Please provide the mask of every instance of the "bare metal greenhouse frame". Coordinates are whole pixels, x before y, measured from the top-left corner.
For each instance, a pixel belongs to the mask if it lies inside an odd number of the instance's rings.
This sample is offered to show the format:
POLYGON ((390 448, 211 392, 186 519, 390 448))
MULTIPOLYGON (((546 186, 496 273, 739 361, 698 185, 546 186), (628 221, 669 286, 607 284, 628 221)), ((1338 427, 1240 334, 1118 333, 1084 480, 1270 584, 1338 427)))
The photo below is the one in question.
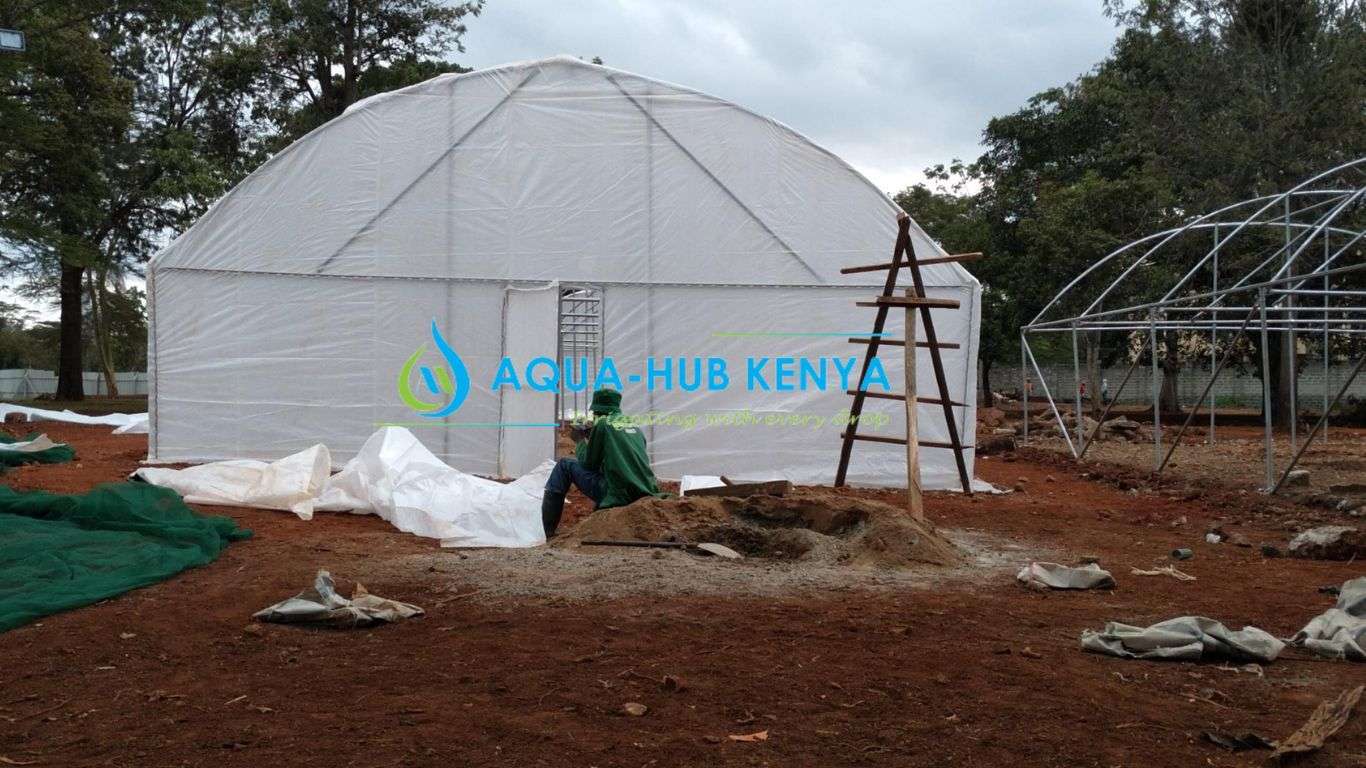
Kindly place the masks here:
POLYGON ((1319 174, 1284 192, 1246 200, 1194 218, 1178 227, 1149 235, 1114 250, 1068 283, 1020 332, 1024 434, 1028 438, 1028 379, 1031 365, 1072 455, 1082 459, 1146 350, 1151 350, 1154 466, 1158 473, 1166 466, 1198 409, 1208 399, 1210 443, 1214 441, 1214 384, 1244 340, 1256 337, 1261 359, 1265 457, 1265 492, 1278 492, 1314 438, 1324 434, 1331 413, 1343 399, 1366 361, 1362 355, 1334 394, 1328 380, 1332 337, 1360 338, 1366 331, 1366 291, 1358 274, 1366 269, 1362 241, 1366 233, 1366 156, 1319 174), (1092 434, 1085 434, 1081 388, 1075 387, 1074 434, 1048 387, 1030 342, 1041 334, 1071 334, 1074 382, 1080 382, 1079 337, 1082 333, 1123 333, 1130 344, 1132 361, 1121 385, 1108 402, 1092 434), (1164 454, 1161 421, 1158 334, 1173 331, 1209 336, 1209 380, 1164 454), (1322 336, 1324 375, 1322 414, 1301 445, 1297 439, 1297 338, 1299 334, 1322 336), (1269 343, 1273 334, 1281 334, 1290 377, 1290 440, 1293 456, 1287 467, 1277 468, 1273 442, 1269 343), (1220 258, 1236 252, 1256 265, 1243 265, 1233 274, 1221 274, 1220 258), (1174 282, 1145 285, 1160 266, 1178 270, 1191 264, 1174 282))

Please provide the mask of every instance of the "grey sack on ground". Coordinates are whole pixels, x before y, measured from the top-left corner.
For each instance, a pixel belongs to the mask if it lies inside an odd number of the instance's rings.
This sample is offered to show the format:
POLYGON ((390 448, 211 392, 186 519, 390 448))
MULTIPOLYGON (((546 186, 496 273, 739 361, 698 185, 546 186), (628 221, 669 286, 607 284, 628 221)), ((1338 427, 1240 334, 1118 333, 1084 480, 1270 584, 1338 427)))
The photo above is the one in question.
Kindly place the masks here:
POLYGON ((1292 644, 1303 647, 1323 657, 1366 662, 1366 576, 1347 581, 1342 585, 1336 605, 1314 618, 1290 640, 1292 644))
POLYGON ((1263 630, 1249 626, 1237 631, 1230 630, 1221 623, 1205 617, 1183 615, 1144 628, 1110 621, 1102 631, 1086 630, 1081 635, 1082 650, 1131 659, 1196 661, 1203 660, 1224 660, 1266 663, 1273 661, 1284 647, 1284 643, 1263 630))
POLYGON ((257 612, 252 618, 266 622, 307 624, 340 628, 364 627, 379 623, 398 621, 423 614, 423 610, 416 606, 372 595, 358 582, 350 600, 336 593, 334 582, 327 570, 320 570, 316 576, 314 586, 293 597, 257 612))

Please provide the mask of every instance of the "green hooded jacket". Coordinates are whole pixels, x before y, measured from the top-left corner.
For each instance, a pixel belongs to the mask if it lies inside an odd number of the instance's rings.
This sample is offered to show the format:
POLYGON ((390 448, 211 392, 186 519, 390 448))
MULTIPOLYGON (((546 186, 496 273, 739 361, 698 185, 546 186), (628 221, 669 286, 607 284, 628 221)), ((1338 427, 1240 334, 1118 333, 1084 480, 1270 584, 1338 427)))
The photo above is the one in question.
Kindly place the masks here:
POLYGON ((621 419, 620 414, 597 416, 588 440, 581 442, 576 449, 577 459, 586 469, 600 473, 604 479, 603 496, 597 505, 598 509, 623 506, 645 496, 661 495, 648 460, 645 437, 640 429, 621 419))

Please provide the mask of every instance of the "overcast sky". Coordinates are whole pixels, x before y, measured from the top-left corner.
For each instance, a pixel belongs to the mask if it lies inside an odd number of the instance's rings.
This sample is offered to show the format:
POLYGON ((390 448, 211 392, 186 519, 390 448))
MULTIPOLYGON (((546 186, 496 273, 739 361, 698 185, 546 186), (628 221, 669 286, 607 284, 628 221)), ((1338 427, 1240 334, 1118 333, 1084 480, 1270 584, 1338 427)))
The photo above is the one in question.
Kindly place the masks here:
POLYGON ((885 191, 893 192, 923 179, 923 168, 958 157, 969 161, 978 157, 980 133, 989 117, 1017 110, 1031 95, 1084 73, 1106 55, 1117 33, 1097 0, 893 0, 848 2, 711 0, 489 0, 483 14, 469 21, 462 63, 475 68, 560 54, 602 58, 606 65, 679 84, 730 100, 782 122, 846 159, 885 191))
MULTIPOLYGON (((476 68, 561 54, 602 58, 607 65, 686 86, 738 103, 782 122, 843 157, 885 191, 894 192, 923 179, 924 167, 978 156, 981 131, 990 117, 1017 110, 1031 95, 1084 73, 1107 54, 1117 32, 1101 10, 1101 0, 897 0, 838 2, 807 0, 489 0, 481 16, 469 20, 465 54, 454 58, 476 68)), ((55 306, 21 301, 47 319, 56 318, 55 306)), ((0 284, 0 300, 18 300, 0 284)))

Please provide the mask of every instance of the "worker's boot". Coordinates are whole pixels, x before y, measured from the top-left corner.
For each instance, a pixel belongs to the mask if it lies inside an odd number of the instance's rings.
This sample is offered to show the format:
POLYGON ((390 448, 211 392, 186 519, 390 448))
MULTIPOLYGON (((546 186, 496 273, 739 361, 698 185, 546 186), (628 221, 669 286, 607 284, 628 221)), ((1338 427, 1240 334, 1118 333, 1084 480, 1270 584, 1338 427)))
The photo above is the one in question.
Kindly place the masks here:
POLYGON ((554 533, 561 519, 566 498, 566 494, 552 492, 548 490, 543 492, 542 511, 542 519, 546 538, 549 539, 554 533))

